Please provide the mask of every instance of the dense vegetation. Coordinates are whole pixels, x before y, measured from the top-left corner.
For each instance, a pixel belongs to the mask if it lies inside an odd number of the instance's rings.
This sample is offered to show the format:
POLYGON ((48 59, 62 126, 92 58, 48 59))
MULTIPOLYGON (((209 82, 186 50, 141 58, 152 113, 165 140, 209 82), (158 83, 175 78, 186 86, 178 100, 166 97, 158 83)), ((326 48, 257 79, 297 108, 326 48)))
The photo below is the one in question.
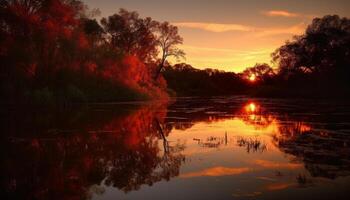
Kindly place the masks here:
POLYGON ((78 102, 116 101, 166 97, 166 84, 163 78, 158 75, 168 56, 180 56, 184 53, 175 46, 182 43, 182 39, 178 34, 177 28, 167 22, 161 23, 148 18, 140 18, 136 12, 129 12, 123 9, 116 14, 102 19, 100 23, 91 18, 95 12, 89 10, 82 2, 75 0, 7 0, 0 3, 0 51, 1 69, 0 74, 1 102, 6 103, 62 104, 78 102), (162 51, 158 59, 158 50, 162 51))
POLYGON ((213 69, 200 70, 194 68, 190 65, 184 63, 180 63, 173 66, 169 66, 165 68, 163 74, 172 93, 178 96, 191 96, 224 95, 230 95, 245 94, 249 84, 246 80, 242 79, 240 75, 232 72, 226 72, 213 69))
POLYGON ((332 16, 325 16, 322 18, 315 18, 312 23, 307 28, 304 35, 295 36, 292 41, 287 41, 284 45, 279 48, 272 54, 273 60, 278 65, 278 80, 282 89, 288 89, 289 94, 325 96, 349 96, 350 92, 350 20, 346 18, 341 18, 336 15, 332 16))

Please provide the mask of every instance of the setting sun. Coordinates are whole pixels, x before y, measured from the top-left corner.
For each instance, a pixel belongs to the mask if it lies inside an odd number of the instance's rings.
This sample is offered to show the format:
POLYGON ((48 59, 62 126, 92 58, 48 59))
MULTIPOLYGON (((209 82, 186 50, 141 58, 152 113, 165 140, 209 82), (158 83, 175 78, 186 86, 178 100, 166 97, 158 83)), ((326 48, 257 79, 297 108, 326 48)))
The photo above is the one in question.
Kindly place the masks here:
POLYGON ((254 74, 250 75, 249 80, 249 81, 254 82, 256 81, 256 76, 257 75, 254 74))

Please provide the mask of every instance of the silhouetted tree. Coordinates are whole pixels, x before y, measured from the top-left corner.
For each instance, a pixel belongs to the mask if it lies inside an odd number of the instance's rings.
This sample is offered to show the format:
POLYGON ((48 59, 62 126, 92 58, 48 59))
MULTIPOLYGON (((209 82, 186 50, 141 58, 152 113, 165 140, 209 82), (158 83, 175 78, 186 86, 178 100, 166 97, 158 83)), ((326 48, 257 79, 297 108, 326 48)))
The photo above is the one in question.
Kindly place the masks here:
POLYGON ((159 66, 156 72, 155 76, 156 80, 158 78, 160 73, 164 66, 168 57, 172 56, 178 59, 180 58, 184 58, 185 54, 183 50, 180 49, 176 46, 183 43, 183 39, 178 33, 178 29, 177 27, 172 25, 167 22, 163 22, 158 25, 158 35, 157 42, 161 50, 161 56, 159 66))
POLYGON ((154 61, 158 53, 156 43, 156 36, 154 31, 157 27, 157 22, 148 17, 146 18, 140 18, 138 12, 130 12, 124 9, 120 9, 119 13, 102 19, 101 23, 104 29, 108 35, 111 45, 115 48, 122 53, 130 55, 134 55, 138 57, 141 61, 148 62, 154 61))
POLYGON ((328 15, 321 18, 315 18, 307 28, 303 35, 295 36, 292 41, 288 41, 282 46, 275 51, 272 55, 273 61, 278 67, 278 74, 275 83, 275 87, 280 89, 279 93, 283 93, 289 96, 342 96, 350 95, 350 91, 348 86, 350 83, 350 52, 350 20, 346 18, 341 18, 336 15, 332 16, 328 15))
POLYGON ((350 20, 346 18, 341 18, 336 15, 332 16, 328 15, 321 18, 315 18, 312 23, 307 28, 305 34, 299 36, 295 36, 292 41, 289 41, 284 45, 277 49, 272 55, 273 61, 277 63, 279 67, 279 73, 284 76, 289 76, 295 74, 305 73, 322 75, 327 74, 328 77, 335 75, 338 80, 341 77, 349 79, 350 49, 350 20))
POLYGON ((97 19, 92 19, 84 18, 86 19, 82 19, 83 27, 85 33, 95 41, 102 39, 102 36, 104 32, 103 28, 102 28, 96 20, 97 19))

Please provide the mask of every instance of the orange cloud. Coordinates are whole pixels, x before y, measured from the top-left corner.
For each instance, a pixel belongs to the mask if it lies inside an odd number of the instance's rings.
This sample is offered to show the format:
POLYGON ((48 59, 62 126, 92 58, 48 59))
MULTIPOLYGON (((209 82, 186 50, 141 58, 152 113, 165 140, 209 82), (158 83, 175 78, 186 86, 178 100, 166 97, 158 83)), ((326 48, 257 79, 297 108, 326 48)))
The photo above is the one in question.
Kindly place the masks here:
POLYGON ((288 188, 296 184, 290 183, 277 183, 275 184, 271 184, 266 186, 266 189, 270 191, 281 190, 288 188))
POLYGON ((206 23, 188 22, 180 22, 178 23, 173 23, 175 26, 187 28, 193 28, 200 29, 213 32, 218 32, 237 31, 251 31, 255 28, 252 27, 238 24, 229 24, 211 23, 206 23))
POLYGON ((255 160, 254 162, 255 164, 265 168, 276 169, 274 168, 295 169, 302 168, 303 166, 302 164, 294 163, 284 163, 276 162, 265 160, 255 160))
POLYGON ((276 35, 283 34, 298 35, 303 34, 307 26, 305 23, 301 23, 288 27, 281 27, 265 28, 258 31, 257 31, 255 36, 262 37, 276 35))
POLYGON ((271 11, 261 12, 265 15, 271 17, 297 17, 301 15, 297 13, 288 12, 290 11, 278 10, 269 10, 271 11))
POLYGON ((179 27, 182 28, 191 28, 198 29, 211 32, 218 33, 226 32, 231 31, 236 31, 245 32, 248 34, 252 34, 252 36, 257 36, 259 37, 264 36, 268 36, 282 34, 288 34, 295 35, 302 34, 304 31, 307 25, 304 23, 300 23, 292 26, 282 27, 256 27, 237 24, 227 24, 207 23, 185 22, 180 22, 178 23, 173 23, 174 25, 179 27))
POLYGON ((215 167, 202 170, 202 171, 186 173, 179 176, 182 178, 190 178, 194 177, 211 176, 209 177, 222 176, 235 175, 245 173, 251 170, 248 168, 230 168, 224 167, 218 166, 220 167, 215 167))

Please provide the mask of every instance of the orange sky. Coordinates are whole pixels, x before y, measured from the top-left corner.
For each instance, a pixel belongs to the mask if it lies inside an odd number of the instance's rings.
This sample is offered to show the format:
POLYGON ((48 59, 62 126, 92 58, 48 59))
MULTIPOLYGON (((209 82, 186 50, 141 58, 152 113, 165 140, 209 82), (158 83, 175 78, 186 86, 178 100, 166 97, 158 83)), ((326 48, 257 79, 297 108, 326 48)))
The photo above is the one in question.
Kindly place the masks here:
MULTIPOLYGON (((328 14, 337 14, 344 17, 349 17, 350 1, 344 0, 296 0, 292 1, 272 0, 176 0, 84 0, 90 8, 99 8, 101 12, 101 17, 107 16, 117 12, 119 8, 123 8, 133 11, 138 11, 142 17, 149 16, 158 21, 168 21, 178 26, 182 37, 184 38, 184 44, 182 47, 186 53, 186 62, 197 68, 216 68, 221 70, 239 72, 248 67, 252 66, 256 63, 270 63, 270 54, 287 40, 292 38, 293 35, 302 33, 315 16, 322 16, 328 14)), ((177 61, 172 60, 173 63, 177 61)))

